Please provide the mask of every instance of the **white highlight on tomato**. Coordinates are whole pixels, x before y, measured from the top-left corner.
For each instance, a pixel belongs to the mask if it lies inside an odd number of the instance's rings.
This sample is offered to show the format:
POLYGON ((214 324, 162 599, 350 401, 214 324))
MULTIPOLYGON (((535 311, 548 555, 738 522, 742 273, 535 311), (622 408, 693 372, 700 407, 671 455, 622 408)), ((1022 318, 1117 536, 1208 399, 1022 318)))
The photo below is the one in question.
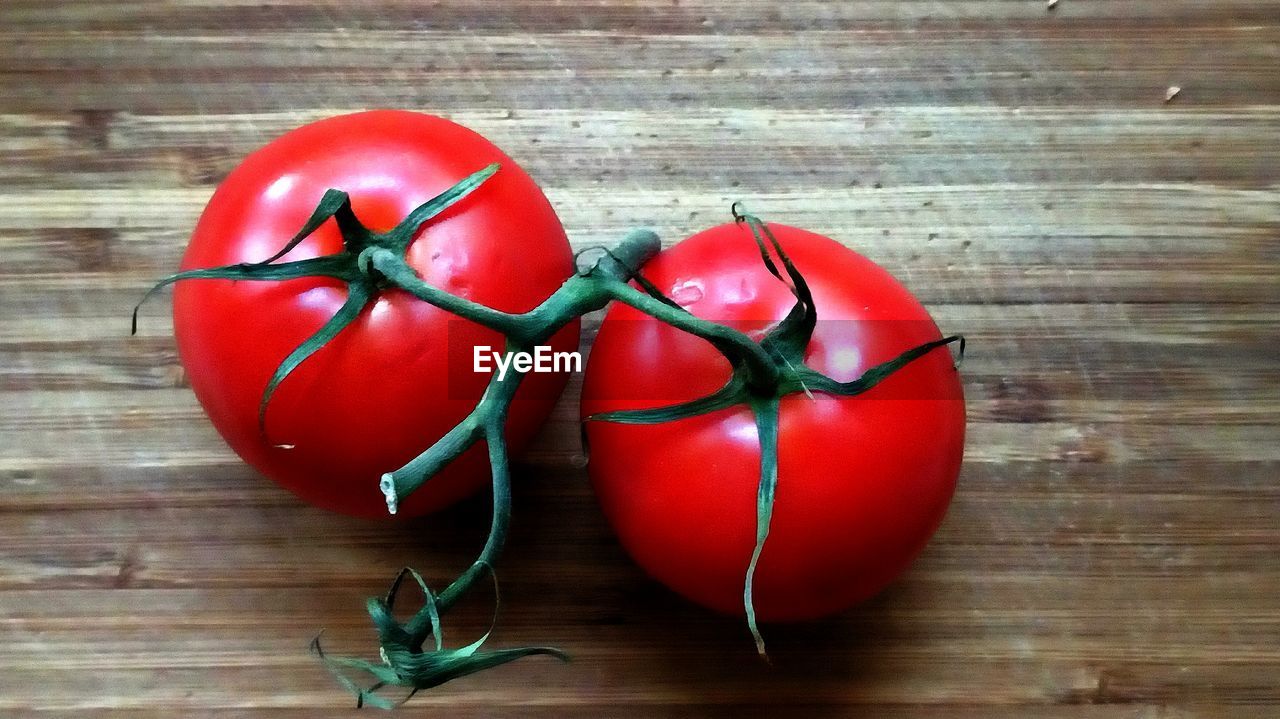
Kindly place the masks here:
POLYGON ((265 194, 268 199, 274 200, 278 200, 286 196, 296 183, 296 177, 292 174, 286 174, 277 179, 266 189, 265 194))

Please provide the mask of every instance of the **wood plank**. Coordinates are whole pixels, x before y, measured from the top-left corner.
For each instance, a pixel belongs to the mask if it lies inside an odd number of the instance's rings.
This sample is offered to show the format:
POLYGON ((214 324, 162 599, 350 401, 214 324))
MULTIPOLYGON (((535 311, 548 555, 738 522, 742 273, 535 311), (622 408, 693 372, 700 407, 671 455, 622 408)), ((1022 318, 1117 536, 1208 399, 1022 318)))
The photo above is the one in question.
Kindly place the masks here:
MULTIPOLYGON (((667 244, 728 218, 729 203, 741 199, 762 216, 836 237, 901 277, 945 327, 971 339, 962 372, 970 424, 960 488, 943 526, 914 567, 879 597, 828 621, 765 628, 774 664, 758 662, 740 620, 703 612, 648 580, 627 558, 595 506, 579 441, 576 376, 539 438, 516 463, 514 536, 502 563, 503 609, 493 646, 551 642, 572 652, 573 664, 534 659, 420 694, 415 710, 461 717, 740 717, 745 715, 1088 719, 1249 719, 1280 714, 1280 218, 1280 4, 1273 0, 1063 0, 867 1, 477 0, 187 0, 99 2, 5 0, 0 11, 0 713, 6 717, 317 719, 351 716, 350 700, 305 650, 320 628, 329 649, 372 657, 372 635, 361 602, 409 564, 439 585, 473 559, 489 519, 484 497, 432 518, 394 523, 359 521, 308 508, 240 462, 203 417, 176 357, 167 294, 145 308, 139 337, 127 337, 127 313, 152 280, 172 270, 209 194, 245 154, 300 123, 368 107, 409 107, 445 114, 496 141, 543 185, 578 249, 612 241, 637 225, 656 229, 667 244)), ((491 598, 475 595, 445 618, 449 642, 467 642, 489 626, 491 598)), ((599 326, 595 316, 585 322, 584 350, 599 326)))

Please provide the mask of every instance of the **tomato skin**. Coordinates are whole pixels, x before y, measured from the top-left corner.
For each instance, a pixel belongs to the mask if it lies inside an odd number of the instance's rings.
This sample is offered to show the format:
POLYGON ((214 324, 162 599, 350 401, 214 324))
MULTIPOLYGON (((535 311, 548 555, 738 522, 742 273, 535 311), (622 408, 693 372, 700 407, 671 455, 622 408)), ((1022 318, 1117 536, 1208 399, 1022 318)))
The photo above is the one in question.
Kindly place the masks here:
MULTIPOLYGON (((488 376, 449 370, 449 362, 469 361, 472 344, 502 347, 502 336, 396 290, 385 291, 339 336, 302 364, 278 388, 266 412, 267 441, 258 433, 258 401, 277 364, 335 313, 348 294, 344 283, 320 277, 283 281, 188 280, 176 285, 173 309, 179 354, 194 392, 222 437, 246 462, 313 505, 351 515, 377 517, 388 515, 377 480, 424 450, 468 413, 483 392, 488 376)), ((327 188, 348 191, 355 214, 372 230, 389 230, 418 205, 491 162, 503 167, 474 193, 427 223, 408 250, 407 260, 425 281, 475 301, 511 312, 528 311, 552 293, 573 272, 572 252, 557 216, 537 185, 514 161, 480 135, 440 117, 401 111, 372 111, 326 119, 289 132, 248 156, 219 186, 199 220, 182 263, 182 270, 262 260, 275 252, 302 226, 327 188)), ((467 452, 400 505, 399 516, 413 516, 439 509, 489 484, 489 468, 483 444, 467 452)), ((567 379, 563 374, 530 374, 510 408, 507 429, 512 452, 519 451, 543 422, 567 379)), ((338 252, 343 243, 332 219, 280 260, 284 262, 338 252)), ((578 324, 564 327, 549 344, 558 351, 578 349, 578 324)))
MULTIPOLYGON (((867 393, 854 397, 789 395, 780 402, 779 475, 771 527, 754 578, 754 605, 760 620, 801 620, 833 614, 875 594, 907 567, 939 525, 952 496, 962 459, 965 418, 962 390, 949 353, 939 348, 896 373, 867 393)), ((689 599, 722 612, 742 615, 744 578, 755 541, 760 452, 753 416, 747 407, 735 408, 655 426, 588 421, 589 474, 601 505, 627 551, 653 577, 689 599)), ((924 307, 886 271, 827 237, 771 222, 770 226, 813 290, 819 320, 804 362, 838 380, 851 380, 872 366, 941 336, 924 307)), ((710 344, 624 306, 614 306, 604 319, 587 364, 582 414, 667 405, 708 394, 728 381, 730 365, 710 344)), ((757 332, 783 319, 795 300, 786 287, 768 273, 745 225, 728 224, 700 232, 661 254, 644 268, 644 275, 697 316, 757 332)))

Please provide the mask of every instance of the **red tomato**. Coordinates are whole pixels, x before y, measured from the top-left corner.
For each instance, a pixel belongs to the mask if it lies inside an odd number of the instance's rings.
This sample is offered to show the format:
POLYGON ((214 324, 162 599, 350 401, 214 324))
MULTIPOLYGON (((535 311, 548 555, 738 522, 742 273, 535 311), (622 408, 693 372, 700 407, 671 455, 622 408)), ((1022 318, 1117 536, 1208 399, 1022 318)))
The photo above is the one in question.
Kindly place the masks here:
MULTIPOLYGON (((258 432, 257 411, 266 384, 279 363, 336 312, 348 294, 343 282, 318 277, 282 281, 185 280, 175 288, 174 313, 178 349, 194 392, 223 438, 245 461, 307 501, 330 510, 368 517, 388 514, 378 484, 380 474, 397 468, 436 441, 471 410, 487 383, 486 375, 447 370, 448 361, 469 360, 472 345, 503 346, 501 336, 398 291, 384 291, 354 322, 289 376, 278 388, 266 412, 267 441, 258 432)), ((349 192, 355 214, 370 230, 390 230, 415 207, 492 162, 502 168, 472 194, 427 223, 410 246, 406 259, 426 282, 504 311, 527 311, 551 294, 573 271, 572 254, 559 219, 537 185, 513 160, 479 134, 442 118, 402 111, 375 111, 330 118, 291 131, 247 157, 217 189, 199 221, 181 266, 183 270, 265 260, 301 228, 327 188, 349 192)), ((490 479, 483 445, 472 449, 403 503, 399 514, 410 516, 437 509, 474 492, 490 479)), ((530 374, 509 411, 508 435, 513 451, 526 443, 548 414, 566 379, 564 375, 530 374)), ((280 262, 336 253, 343 246, 336 223, 331 219, 280 262)), ((578 348, 577 323, 557 334, 550 345, 561 352, 578 348)))
MULTIPOLYGON (((904 570, 937 528, 953 494, 962 456, 965 414, 961 388, 948 351, 938 348, 889 377, 867 393, 853 397, 793 394, 782 399, 779 428, 779 473, 770 531, 754 579, 754 605, 760 620, 797 620, 827 615, 873 595, 904 570)), ((695 602, 725 612, 742 614, 744 578, 755 542, 760 452, 752 411, 743 406, 669 423, 645 426, 588 421, 591 479, 602 507, 627 551, 656 579, 695 602)), ((870 367, 941 336, 924 307, 884 269, 828 238, 788 226, 769 224, 813 291, 818 320, 804 363, 840 381, 852 380, 870 367)), ((709 394, 727 382, 731 366, 710 344, 619 304, 608 312, 591 352, 585 376, 583 415, 667 405, 709 394)), ((727 224, 699 233, 656 257, 642 273, 694 315, 757 333, 781 320, 796 301, 785 285, 768 273, 745 225, 727 224)))

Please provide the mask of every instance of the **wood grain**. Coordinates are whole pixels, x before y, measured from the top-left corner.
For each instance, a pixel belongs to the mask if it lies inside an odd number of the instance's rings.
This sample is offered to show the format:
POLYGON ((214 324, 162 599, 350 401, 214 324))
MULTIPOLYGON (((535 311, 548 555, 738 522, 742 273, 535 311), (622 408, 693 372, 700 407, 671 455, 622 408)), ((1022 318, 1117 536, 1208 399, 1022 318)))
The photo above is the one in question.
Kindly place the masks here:
MULTIPOLYGON (((528 717, 834 716, 1086 719, 1280 716, 1280 3, 1273 0, 1060 1, 1052 12, 1037 0, 798 2, 659 0, 100 2, 5 1, 0 7, 0 593, 0 715, 321 719, 351 715, 348 700, 304 651, 320 627, 333 647, 359 653, 372 645, 359 605, 406 563, 441 581, 466 564, 483 537, 483 501, 416 523, 388 525, 336 517, 303 506, 238 462, 201 415, 177 363, 164 299, 146 311, 140 337, 127 338, 127 312, 149 281, 173 268, 204 201, 241 156, 294 125, 343 111, 388 105, 443 113, 493 138, 542 182, 578 247, 613 239, 632 226, 652 226, 669 242, 724 219, 734 198, 771 218, 835 236, 893 271, 928 304, 943 327, 971 337, 964 375, 972 426, 960 489, 946 523, 915 568, 880 597, 834 620, 770 630, 772 667, 757 662, 740 623, 692 608, 643 577, 617 546, 594 508, 576 441, 576 380, 540 439, 518 465, 516 527, 502 568, 505 604, 498 643, 553 642, 575 655, 570 666, 534 660, 424 694, 407 713, 528 717)), ((449 619, 453 639, 472 637, 488 619, 481 599, 449 619)))

